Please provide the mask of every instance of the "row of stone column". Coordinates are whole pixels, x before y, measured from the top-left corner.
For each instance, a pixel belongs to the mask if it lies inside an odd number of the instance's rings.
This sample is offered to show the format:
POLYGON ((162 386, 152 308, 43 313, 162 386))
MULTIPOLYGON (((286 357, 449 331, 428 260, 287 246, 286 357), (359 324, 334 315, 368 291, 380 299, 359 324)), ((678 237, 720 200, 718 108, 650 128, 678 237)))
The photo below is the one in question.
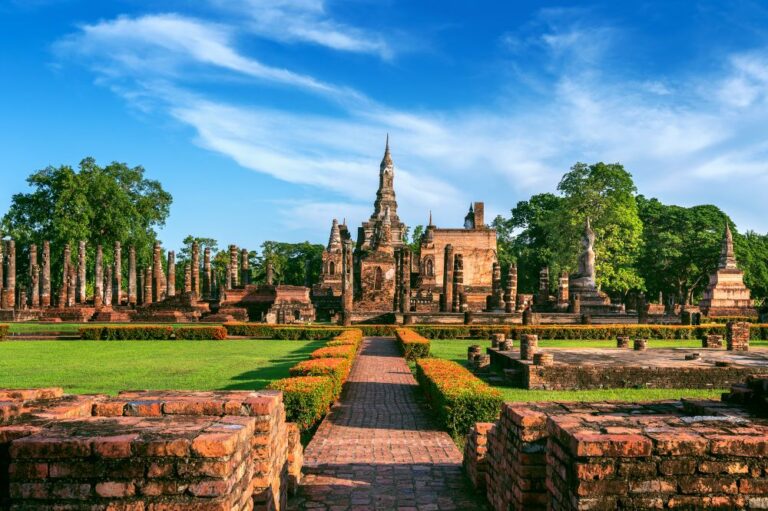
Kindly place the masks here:
MULTIPOLYGON (((240 249, 235 245, 229 245, 228 249, 229 253, 229 262, 227 266, 226 283, 226 288, 230 290, 241 285, 245 286, 251 283, 251 276, 249 264, 249 253, 247 249, 240 249)), ((268 263, 267 268, 267 283, 271 285, 271 267, 268 263)))
MULTIPOLYGON (((125 304, 132 305, 151 303, 176 295, 176 273, 175 252, 169 251, 167 255, 168 276, 162 269, 162 252, 159 242, 154 245, 151 265, 141 271, 137 271, 135 247, 129 247, 127 297, 123 292, 122 247, 120 241, 114 244, 114 264, 105 266, 103 247, 97 245, 95 259, 93 306, 98 307, 125 304)), ((54 305, 52 297, 51 260, 50 241, 43 242, 42 253, 38 254, 38 245, 32 244, 29 248, 29 287, 22 292, 24 296, 17 300, 16 271, 16 249, 14 240, 0 240, 0 308, 7 309, 17 306, 48 307, 54 305)), ((63 248, 62 282, 57 294, 57 303, 61 308, 87 304, 86 257, 86 241, 79 241, 76 262, 72 262, 72 250, 68 243, 63 248)), ((190 274, 184 288, 184 292, 211 296, 216 286, 211 263, 211 250, 206 247, 204 251, 203 278, 201 284, 198 243, 192 245, 191 264, 186 266, 190 274)), ((247 252, 243 250, 243 281, 249 281, 247 252)))

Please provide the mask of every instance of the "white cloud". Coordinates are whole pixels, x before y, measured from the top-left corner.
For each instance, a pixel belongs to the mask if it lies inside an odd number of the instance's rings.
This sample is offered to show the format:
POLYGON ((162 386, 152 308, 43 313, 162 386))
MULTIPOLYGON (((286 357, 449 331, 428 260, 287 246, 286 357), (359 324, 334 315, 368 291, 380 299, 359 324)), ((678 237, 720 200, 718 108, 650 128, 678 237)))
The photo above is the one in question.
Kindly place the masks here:
MULTIPOLYGON (((343 217, 347 207, 351 218, 368 216, 373 198, 384 133, 391 132, 397 172, 396 184, 402 217, 409 223, 424 223, 428 210, 434 210, 437 223, 458 226, 469 200, 487 200, 489 211, 505 211, 530 194, 553 190, 560 176, 576 161, 620 161, 635 175, 641 193, 660 195, 660 199, 702 202, 741 197, 738 182, 726 178, 765 179, 766 152, 761 128, 768 117, 764 102, 768 80, 768 60, 761 52, 734 55, 716 75, 673 80, 654 77, 625 79, 602 60, 617 29, 551 21, 534 39, 547 54, 551 74, 546 94, 511 107, 495 105, 413 113, 379 104, 358 92, 287 69, 268 66, 236 49, 235 40, 242 27, 204 22, 173 14, 111 20, 85 26, 58 46, 72 55, 84 59, 101 78, 130 102, 158 102, 171 117, 195 130, 197 144, 233 159, 242 167, 327 194, 295 205, 279 203, 285 228, 318 229, 324 233, 332 217, 343 217), (252 101, 221 100, 192 78, 211 69, 281 85, 334 102, 334 113, 312 113, 263 105, 255 94, 252 101)), ((268 1, 261 8, 300 13, 307 19, 327 19, 322 1, 268 1)), ((515 38, 517 51, 532 38, 515 38)))
POLYGON ((393 58, 394 51, 390 43, 381 35, 369 30, 365 30, 336 21, 329 16, 325 2, 321 0, 221 0, 213 2, 222 8, 232 11, 249 19, 248 28, 252 33, 273 40, 290 43, 310 43, 335 50, 355 53, 374 54, 384 59, 393 58))
POLYGON ((268 82, 285 85, 339 98, 360 96, 353 90, 324 83, 312 77, 282 68, 265 65, 256 59, 244 56, 234 48, 235 29, 230 26, 207 22, 175 14, 160 14, 133 18, 122 16, 112 20, 82 26, 80 31, 60 41, 55 47, 61 54, 92 59, 90 63, 99 74, 107 78, 133 77, 137 79, 146 75, 180 79, 187 73, 194 73, 195 66, 210 66, 268 82))

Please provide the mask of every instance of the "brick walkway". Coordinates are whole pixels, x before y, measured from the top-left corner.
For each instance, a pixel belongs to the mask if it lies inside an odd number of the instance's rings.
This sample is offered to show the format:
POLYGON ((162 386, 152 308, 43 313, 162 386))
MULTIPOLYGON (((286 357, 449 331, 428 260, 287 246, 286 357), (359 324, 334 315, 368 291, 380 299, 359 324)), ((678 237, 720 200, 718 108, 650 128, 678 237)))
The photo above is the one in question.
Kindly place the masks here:
POLYGON ((305 452, 305 474, 298 496, 291 504, 291 509, 340 511, 387 510, 411 511, 484 510, 464 479, 461 468, 461 454, 447 433, 437 430, 417 398, 418 387, 394 340, 389 338, 367 338, 352 371, 340 403, 323 422, 305 452))

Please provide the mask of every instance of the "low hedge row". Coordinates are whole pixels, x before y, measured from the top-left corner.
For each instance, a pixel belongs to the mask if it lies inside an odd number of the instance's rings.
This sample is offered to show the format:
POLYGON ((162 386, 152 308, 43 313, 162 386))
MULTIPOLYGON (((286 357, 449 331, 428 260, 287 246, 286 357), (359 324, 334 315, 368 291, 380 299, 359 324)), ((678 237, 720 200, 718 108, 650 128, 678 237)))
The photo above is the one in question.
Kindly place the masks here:
POLYGON ((298 363, 289 370, 290 377, 272 382, 267 388, 283 391, 287 420, 297 423, 302 430, 308 430, 326 414, 330 406, 340 395, 342 387, 348 376, 352 364, 363 338, 363 332, 357 329, 341 331, 324 346, 312 352, 310 359, 298 363))
POLYGON ((175 338, 178 340, 223 340, 227 338, 227 330, 221 326, 191 326, 189 327, 179 327, 175 329, 175 338))
POLYGON ((330 404, 334 399, 334 385, 332 379, 326 376, 300 376, 281 379, 271 382, 268 388, 282 391, 287 421, 296 423, 301 430, 307 430, 324 417, 330 404))
POLYGON ((327 346, 313 351, 310 355, 311 359, 332 358, 343 358, 351 361, 354 359, 357 351, 357 347, 353 345, 343 345, 339 346, 327 346))
POLYGON ((10 327, 9 325, 0 325, 0 340, 1 340, 5 339, 8 335, 10 327))
POLYGON ((220 326, 194 326, 174 328, 170 326, 144 325, 133 325, 105 326, 87 326, 79 329, 80 338, 84 340, 169 340, 174 338, 178 340, 223 340, 227 338, 227 330, 220 326))
MULTIPOLYGON (((710 334, 726 335, 726 324, 709 324, 692 326, 684 325, 647 325, 547 325, 525 326, 520 325, 476 326, 438 326, 416 325, 408 327, 427 339, 455 339, 459 338, 490 339, 494 333, 504 333, 514 339, 519 339, 522 334, 536 334, 541 339, 574 340, 608 340, 620 336, 640 337, 653 339, 680 340, 698 339, 710 334)), ((751 324, 750 335, 752 340, 768 339, 768 324, 751 324)))
POLYGON ((223 324, 229 335, 256 338, 292 340, 320 340, 331 339, 348 331, 361 331, 361 336, 387 336, 392 335, 396 327, 392 325, 356 325, 353 330, 347 328, 335 326, 279 326, 256 323, 231 322, 223 324))
POLYGON ((413 361, 420 358, 425 358, 429 356, 430 350, 430 341, 412 330, 405 328, 400 328, 395 330, 395 336, 405 359, 409 361, 413 361))
POLYGON ((80 338, 86 340, 168 340, 172 338, 174 331, 173 327, 169 326, 135 325, 126 326, 105 326, 83 327, 79 329, 80 338))
POLYGON ((416 361, 418 382, 443 427, 456 439, 462 438, 476 422, 492 422, 496 420, 503 402, 502 393, 488 385, 458 363, 444 359, 427 358, 416 361))

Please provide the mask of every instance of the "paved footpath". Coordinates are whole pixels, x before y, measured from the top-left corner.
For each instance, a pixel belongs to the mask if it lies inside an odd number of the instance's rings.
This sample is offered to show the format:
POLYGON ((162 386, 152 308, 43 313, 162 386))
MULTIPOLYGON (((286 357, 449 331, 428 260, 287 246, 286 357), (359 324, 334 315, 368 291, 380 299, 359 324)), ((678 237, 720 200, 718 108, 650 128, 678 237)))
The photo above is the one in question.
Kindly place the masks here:
POLYGON ((461 468, 462 455, 448 434, 436 428, 418 399, 418 386, 392 338, 366 338, 351 373, 342 398, 322 423, 305 452, 304 478, 297 498, 293 499, 290 508, 296 510, 360 511, 366 510, 431 511, 454 510, 471 511, 485 509, 465 480, 461 468))

